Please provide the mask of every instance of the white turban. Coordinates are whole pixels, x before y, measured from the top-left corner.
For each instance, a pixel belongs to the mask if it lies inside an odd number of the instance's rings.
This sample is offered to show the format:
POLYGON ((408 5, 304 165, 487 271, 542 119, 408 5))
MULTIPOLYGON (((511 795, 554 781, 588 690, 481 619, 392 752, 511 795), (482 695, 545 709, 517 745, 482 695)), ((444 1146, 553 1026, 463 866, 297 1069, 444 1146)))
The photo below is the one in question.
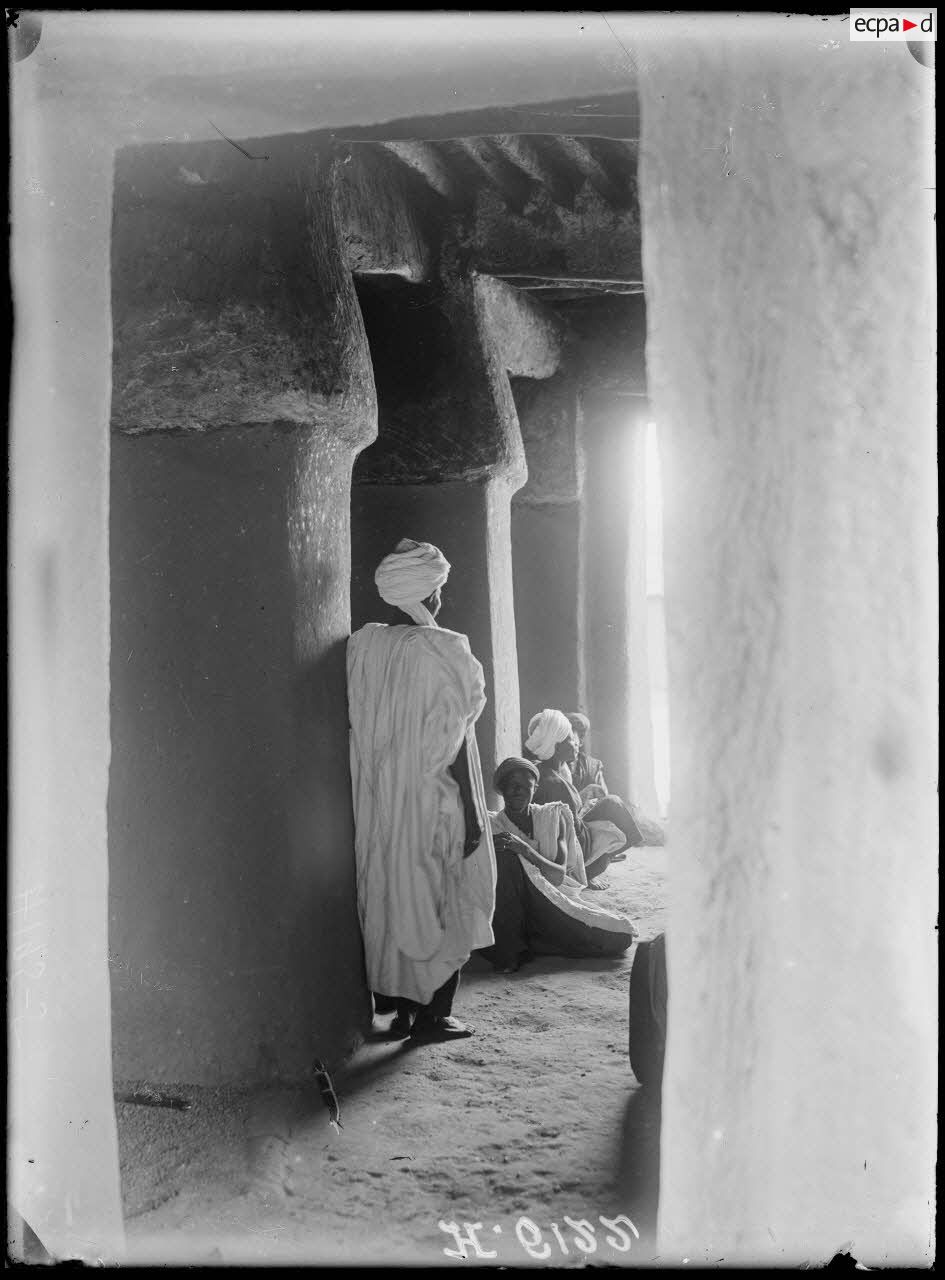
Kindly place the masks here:
POLYGON ((572 734, 572 725, 565 714, 556 709, 544 709, 532 718, 528 726, 529 735, 525 743, 525 748, 542 761, 551 759, 557 745, 572 734))
POLYGON ((402 539, 393 553, 383 558, 375 573, 375 581, 379 594, 385 602, 401 609, 421 625, 436 625, 432 616, 421 603, 446 582, 451 567, 440 550, 431 544, 402 539))

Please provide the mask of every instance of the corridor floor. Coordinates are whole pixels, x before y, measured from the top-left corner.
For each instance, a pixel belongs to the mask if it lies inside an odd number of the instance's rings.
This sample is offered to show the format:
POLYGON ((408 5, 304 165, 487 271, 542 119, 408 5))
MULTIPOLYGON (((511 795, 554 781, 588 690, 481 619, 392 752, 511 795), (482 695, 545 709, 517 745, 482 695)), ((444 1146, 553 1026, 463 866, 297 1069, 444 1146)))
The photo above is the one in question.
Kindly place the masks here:
MULTIPOLYGON (((627 1056, 627 998, 633 949, 618 961, 579 961, 549 958, 529 962, 514 976, 498 976, 479 958, 467 965, 454 1011, 477 1029, 475 1037, 446 1044, 416 1046, 382 1037, 391 1017, 376 1017, 374 1035, 335 1078, 343 1129, 335 1133, 316 1089, 296 1097, 290 1130, 263 1141, 262 1175, 249 1190, 231 1175, 180 1190, 172 1199, 127 1221, 129 1263, 304 1263, 310 1265, 633 1265, 653 1261, 659 1136, 658 1102, 638 1086, 627 1056)), ((661 848, 644 848, 607 872, 608 887, 599 899, 628 912, 642 938, 650 938, 664 926, 666 854, 661 848)))

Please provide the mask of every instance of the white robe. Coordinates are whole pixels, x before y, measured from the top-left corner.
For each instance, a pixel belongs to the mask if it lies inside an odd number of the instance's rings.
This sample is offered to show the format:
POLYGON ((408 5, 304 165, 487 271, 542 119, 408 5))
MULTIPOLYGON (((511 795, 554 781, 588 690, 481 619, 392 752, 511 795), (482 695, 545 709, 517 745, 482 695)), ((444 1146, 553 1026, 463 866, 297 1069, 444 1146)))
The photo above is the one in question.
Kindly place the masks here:
POLYGON ((434 993, 477 949, 492 945, 496 868, 474 726, 485 705, 483 672, 464 635, 440 628, 369 623, 349 638, 347 651, 351 762, 358 900, 368 980, 372 991, 428 1003, 434 993), (458 785, 448 770, 465 740, 473 796, 484 834, 476 850, 464 860, 465 821, 458 785))
MULTIPOLYGON (((527 844, 536 856, 531 860, 561 892, 573 894, 582 890, 587 884, 583 853, 575 831, 573 817, 568 806, 561 802, 553 802, 542 805, 532 804, 531 811, 534 835, 529 839, 512 821, 504 809, 489 814, 493 834, 507 832, 527 844), (565 856, 563 862, 559 843, 563 839, 565 856)), ((519 856, 524 861, 530 860, 520 852, 519 856)))
POLYGON ((531 856, 517 851, 518 858, 531 885, 546 901, 571 920, 580 922, 590 929, 633 936, 635 932, 631 920, 623 913, 589 901, 583 897, 587 884, 583 855, 575 831, 571 809, 564 802, 552 802, 542 805, 531 805, 534 837, 529 838, 511 821, 504 809, 489 815, 493 834, 507 832, 517 837, 534 852, 531 856), (565 844, 565 861, 560 860, 559 840, 562 836, 565 844))

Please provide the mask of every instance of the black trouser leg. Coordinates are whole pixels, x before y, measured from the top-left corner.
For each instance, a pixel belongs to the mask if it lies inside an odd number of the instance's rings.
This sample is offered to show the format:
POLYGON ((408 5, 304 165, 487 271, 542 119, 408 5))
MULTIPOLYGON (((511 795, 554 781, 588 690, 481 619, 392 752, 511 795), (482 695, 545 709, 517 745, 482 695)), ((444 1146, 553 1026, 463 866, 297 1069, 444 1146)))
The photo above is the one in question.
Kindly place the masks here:
POLYGON ((507 850, 496 850, 497 872, 496 900, 492 923, 494 944, 478 952, 497 969, 511 969, 517 967, 522 956, 528 950, 527 907, 527 878, 518 855, 507 850))
POLYGON ((422 1018, 440 1018, 450 1016, 455 995, 459 985, 461 971, 457 970, 434 994, 429 1003, 418 1010, 418 1016, 422 1018))
POLYGON ((461 970, 457 970, 450 978, 435 991, 430 1001, 423 1006, 411 999, 398 997, 396 1003, 398 1014, 417 1017, 423 1020, 450 1016, 454 997, 459 985, 461 970))

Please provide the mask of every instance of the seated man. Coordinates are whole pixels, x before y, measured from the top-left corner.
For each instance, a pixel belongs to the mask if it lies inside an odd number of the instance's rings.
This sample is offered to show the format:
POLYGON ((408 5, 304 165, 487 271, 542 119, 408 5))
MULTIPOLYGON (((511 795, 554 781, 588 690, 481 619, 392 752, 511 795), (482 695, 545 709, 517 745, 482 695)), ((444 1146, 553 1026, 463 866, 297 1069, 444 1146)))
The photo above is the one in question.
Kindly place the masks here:
MULTIPOLYGON (((577 740, 577 757, 570 767, 573 784, 581 796, 583 803, 588 804, 595 799, 612 794, 605 780, 602 761, 590 755, 586 749, 586 739, 591 726, 588 718, 580 712, 566 713, 577 740)), ((661 823, 650 817, 645 816, 638 806, 628 802, 627 806, 643 838, 642 842, 648 845, 661 846, 665 844, 665 829, 661 823)))
POLYGON ((539 785, 535 796, 537 803, 564 802, 571 810, 578 838, 584 853, 585 869, 590 880, 602 871, 611 861, 620 860, 625 849, 643 844, 643 838, 629 809, 619 797, 607 795, 584 801, 571 780, 570 767, 577 754, 577 742, 568 719, 560 710, 545 709, 529 721, 526 749, 539 763, 539 785))
POLYGON ((594 798, 599 798, 610 793, 604 777, 602 760, 588 755, 585 745, 586 738, 591 726, 588 718, 581 713, 572 712, 566 714, 571 725, 577 742, 577 754, 570 768, 573 784, 585 801, 593 797, 583 794, 591 786, 600 789, 594 793, 594 798))
POLYGON ((495 914, 492 923, 495 945, 479 952, 503 974, 516 971, 525 957, 544 954, 572 957, 616 956, 625 953, 635 937, 630 920, 621 913, 591 905, 581 897, 587 883, 583 856, 569 805, 559 802, 540 805, 532 802, 539 779, 539 768, 525 759, 512 757, 504 760, 495 773, 494 786, 503 796, 504 809, 489 814, 498 871, 495 914))

